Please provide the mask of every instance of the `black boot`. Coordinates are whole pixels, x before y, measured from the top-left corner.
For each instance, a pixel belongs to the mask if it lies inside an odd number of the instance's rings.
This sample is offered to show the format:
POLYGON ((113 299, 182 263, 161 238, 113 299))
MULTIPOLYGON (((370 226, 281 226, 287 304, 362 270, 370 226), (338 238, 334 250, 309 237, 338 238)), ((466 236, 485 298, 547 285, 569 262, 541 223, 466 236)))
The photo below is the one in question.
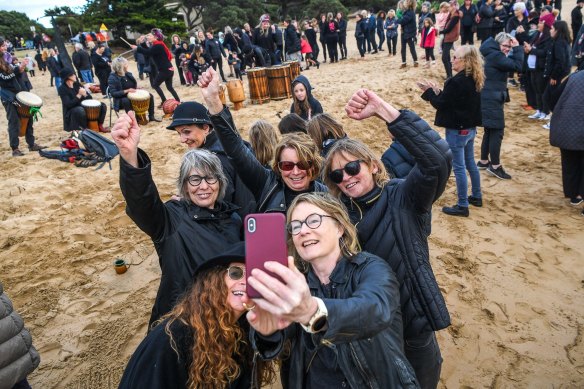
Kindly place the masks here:
POLYGON ((451 207, 443 207, 442 211, 446 214, 454 216, 458 216, 467 217, 469 216, 469 211, 468 207, 464 207, 457 205, 455 205, 451 207))

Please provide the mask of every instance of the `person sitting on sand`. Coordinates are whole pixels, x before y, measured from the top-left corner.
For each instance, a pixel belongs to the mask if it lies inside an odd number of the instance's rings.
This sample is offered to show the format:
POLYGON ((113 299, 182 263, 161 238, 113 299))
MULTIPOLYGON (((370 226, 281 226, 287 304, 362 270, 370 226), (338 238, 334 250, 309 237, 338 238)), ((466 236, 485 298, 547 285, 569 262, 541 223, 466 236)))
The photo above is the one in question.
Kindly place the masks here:
POLYGON ((319 101, 312 96, 312 89, 313 89, 308 80, 305 76, 300 75, 294 79, 292 83, 293 101, 291 106, 290 113, 295 113, 305 120, 309 120, 313 116, 324 111, 319 101))

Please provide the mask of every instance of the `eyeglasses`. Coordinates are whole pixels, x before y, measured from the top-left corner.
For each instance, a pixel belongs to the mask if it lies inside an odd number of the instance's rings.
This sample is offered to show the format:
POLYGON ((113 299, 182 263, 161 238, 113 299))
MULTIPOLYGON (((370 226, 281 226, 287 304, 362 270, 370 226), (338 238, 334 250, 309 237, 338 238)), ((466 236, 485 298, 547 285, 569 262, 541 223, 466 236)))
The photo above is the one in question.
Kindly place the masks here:
POLYGON ((308 170, 310 169, 312 165, 312 161, 300 161, 296 163, 289 161, 280 161, 279 163, 278 161, 278 166, 281 171, 289 171, 293 170, 296 165, 300 170, 308 170))
POLYGON ((512 48, 512 46, 510 45, 505 44, 501 44, 500 46, 506 48, 512 48))
POLYGON ((227 270, 228 276, 231 280, 236 281, 243 279, 246 273, 245 272, 245 268, 240 266, 238 266, 232 265, 234 266, 229 266, 227 270))
POLYGON ((328 176, 334 183, 339 184, 343 181, 344 176, 343 171, 347 173, 350 176, 354 176, 360 173, 361 167, 360 163, 363 162, 360 160, 356 160, 347 163, 342 169, 337 169, 330 172, 328 176))
POLYGON ((204 180, 210 185, 214 184, 218 182, 218 178, 215 176, 206 176, 192 175, 188 177, 187 176, 187 180, 191 186, 199 186, 202 182, 204 180))
POLYGON ((291 235, 298 235, 302 229, 302 225, 304 224, 311 229, 317 229, 321 225, 323 217, 327 217, 333 219, 335 219, 331 216, 326 215, 322 215, 315 213, 308 215, 304 221, 294 220, 289 223, 287 227, 288 231, 291 235))

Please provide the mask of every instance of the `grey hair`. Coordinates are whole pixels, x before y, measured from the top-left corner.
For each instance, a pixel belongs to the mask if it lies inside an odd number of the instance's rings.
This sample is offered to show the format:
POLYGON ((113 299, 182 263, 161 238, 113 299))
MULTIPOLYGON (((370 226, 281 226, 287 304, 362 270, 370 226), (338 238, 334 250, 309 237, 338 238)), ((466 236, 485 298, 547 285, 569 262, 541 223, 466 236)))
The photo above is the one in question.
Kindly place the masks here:
POLYGON ((513 6, 513 11, 518 10, 522 11, 522 12, 526 10, 526 6, 524 2, 516 2, 513 6))
POLYGON ((226 26, 224 30, 225 34, 232 34, 233 32, 231 27, 230 26, 226 26))
POLYGON ((119 56, 112 61, 111 67, 113 71, 117 74, 121 76, 125 74, 124 71, 124 65, 128 63, 128 61, 123 57, 119 56))
POLYGON ((505 32, 499 32, 495 37, 495 41, 500 44, 504 44, 503 43, 512 39, 513 39, 513 36, 505 32))
POLYGON ((188 177, 190 176, 193 169, 197 170, 201 175, 208 176, 213 176, 217 177, 219 185, 219 191, 217 201, 223 200, 228 182, 226 175, 223 171, 221 162, 218 156, 205 149, 193 149, 186 152, 183 157, 181 164, 179 176, 177 183, 177 188, 180 195, 183 199, 192 204, 187 188, 188 184, 188 177))
POLYGON ((83 49, 83 45, 80 43, 76 43, 75 46, 76 49, 81 49, 79 50, 83 49))

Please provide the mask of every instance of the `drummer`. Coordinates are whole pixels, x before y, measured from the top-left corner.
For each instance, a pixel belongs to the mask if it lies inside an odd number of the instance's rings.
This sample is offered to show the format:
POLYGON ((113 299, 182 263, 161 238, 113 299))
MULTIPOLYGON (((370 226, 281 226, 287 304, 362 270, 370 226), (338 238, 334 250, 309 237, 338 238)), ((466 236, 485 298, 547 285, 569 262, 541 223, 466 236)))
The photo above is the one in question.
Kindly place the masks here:
MULTIPOLYGON (((0 36, 0 99, 6 111, 6 115, 8 120, 8 128, 9 140, 12 151, 12 156, 16 157, 25 155, 19 149, 20 120, 18 115, 17 108, 14 104, 16 98, 16 94, 24 90, 18 81, 18 75, 26 70, 28 59, 24 59, 19 66, 14 66, 6 61, 4 58, 7 48, 6 41, 0 36)), ((33 120, 29 120, 25 135, 25 139, 28 145, 29 151, 37 151, 46 148, 35 143, 35 138, 33 134, 33 120)))
MULTIPOLYGON (((80 84, 74 71, 69 68, 65 68, 59 73, 63 83, 58 87, 58 92, 62 102, 64 127, 64 131, 73 131, 88 128, 88 122, 86 112, 81 103, 82 101, 92 99, 91 94, 80 84)), ((98 128, 100 132, 110 132, 108 128, 103 126, 107 109, 106 105, 100 101, 101 106, 98 121, 98 128)))
MULTIPOLYGON (((126 112, 133 110, 131 102, 128 97, 128 93, 133 93, 138 89, 137 82, 132 73, 128 71, 128 61, 122 57, 118 57, 112 61, 112 72, 108 78, 109 92, 113 98, 114 110, 119 111, 122 107, 126 112)), ((148 110, 149 121, 161 122, 162 120, 154 115, 154 96, 149 92, 150 98, 148 110)))

